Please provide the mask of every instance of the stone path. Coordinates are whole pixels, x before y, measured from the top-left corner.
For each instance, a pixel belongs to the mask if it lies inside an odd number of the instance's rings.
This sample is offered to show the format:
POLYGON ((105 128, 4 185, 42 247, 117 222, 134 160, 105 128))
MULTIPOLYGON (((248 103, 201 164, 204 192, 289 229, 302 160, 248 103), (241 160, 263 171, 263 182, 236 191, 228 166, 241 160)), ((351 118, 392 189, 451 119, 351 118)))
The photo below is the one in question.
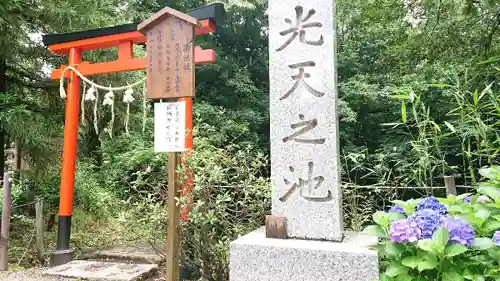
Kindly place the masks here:
POLYGON ((87 261, 73 261, 73 262, 46 270, 42 275, 76 278, 85 280, 106 281, 130 281, 143 280, 154 273, 155 273, 159 266, 155 264, 133 264, 109 262, 87 261))
MULTIPOLYGON (((159 264, 165 261, 165 258, 159 254, 155 250, 149 243, 142 242, 134 245, 121 245, 113 247, 108 249, 100 250, 95 251, 89 254, 84 255, 84 259, 89 260, 115 260, 131 261, 145 263, 152 263, 159 264)), ((165 245, 157 245, 161 252, 165 252, 165 245)))
POLYGON ((84 256, 85 260, 78 260, 58 267, 48 268, 40 268, 18 271, 0 272, 0 281, 78 281, 82 280, 101 281, 137 281, 141 280, 152 281, 159 281, 163 278, 156 276, 160 265, 165 259, 155 251, 152 246, 146 243, 140 243, 135 245, 126 245, 118 246, 108 249, 96 251, 84 256))

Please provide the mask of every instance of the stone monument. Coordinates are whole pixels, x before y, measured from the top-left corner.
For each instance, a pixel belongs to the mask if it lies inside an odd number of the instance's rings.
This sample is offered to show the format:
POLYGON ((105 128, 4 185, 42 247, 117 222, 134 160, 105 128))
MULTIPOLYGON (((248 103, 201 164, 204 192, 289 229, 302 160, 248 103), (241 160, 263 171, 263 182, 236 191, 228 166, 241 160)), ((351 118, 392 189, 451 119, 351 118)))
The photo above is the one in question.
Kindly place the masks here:
POLYGON ((259 229, 232 242, 230 253, 230 281, 341 281, 378 281, 378 256, 375 251, 369 250, 368 246, 376 243, 376 238, 354 233, 343 232, 339 147, 338 102, 336 82, 334 0, 269 0, 269 26, 271 145, 272 217, 266 220, 267 230, 259 229), (271 226, 278 226, 278 233, 271 233, 271 226))

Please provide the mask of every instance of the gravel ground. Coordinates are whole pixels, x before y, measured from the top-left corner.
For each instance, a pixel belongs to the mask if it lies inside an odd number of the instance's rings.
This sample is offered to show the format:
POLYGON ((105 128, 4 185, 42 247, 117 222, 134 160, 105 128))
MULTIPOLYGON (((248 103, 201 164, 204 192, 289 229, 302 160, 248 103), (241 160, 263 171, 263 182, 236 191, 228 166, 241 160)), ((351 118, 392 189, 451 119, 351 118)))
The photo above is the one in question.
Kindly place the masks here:
POLYGON ((77 279, 68 278, 64 278, 48 276, 43 276, 42 273, 45 269, 43 268, 39 268, 37 269, 31 269, 19 271, 0 272, 0 280, 3 281, 77 281, 77 279))

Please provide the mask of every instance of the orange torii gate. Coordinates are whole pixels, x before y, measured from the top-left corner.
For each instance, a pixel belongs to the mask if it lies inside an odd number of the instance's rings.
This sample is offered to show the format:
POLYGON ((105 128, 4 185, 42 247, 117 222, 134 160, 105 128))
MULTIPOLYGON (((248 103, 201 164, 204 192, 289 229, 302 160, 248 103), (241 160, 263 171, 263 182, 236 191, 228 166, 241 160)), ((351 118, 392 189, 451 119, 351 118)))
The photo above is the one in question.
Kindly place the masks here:
MULTIPOLYGON (((68 66, 73 66, 84 76, 88 76, 140 70, 145 70, 148 65, 147 57, 134 58, 133 45, 138 44, 145 44, 147 40, 146 36, 137 31, 137 24, 132 23, 113 27, 71 33, 48 35, 43 35, 43 43, 53 53, 62 55, 69 54, 68 66), (86 51, 102 49, 105 48, 118 48, 118 59, 114 61, 97 63, 82 62, 82 53, 86 51)), ((70 248, 70 235, 76 161, 78 126, 80 106, 80 78, 74 71, 63 71, 67 66, 63 64, 60 68, 52 71, 52 80, 59 80, 64 72, 64 77, 68 79, 66 105, 60 193, 57 246, 51 257, 51 264, 56 265, 65 264, 73 259, 73 252, 70 248)), ((217 22, 221 20, 224 14, 224 8, 222 4, 217 3, 190 11, 188 14, 197 19, 200 24, 195 29, 195 34, 200 35, 215 32, 217 22)), ((187 133, 185 143, 186 149, 193 149, 192 126, 192 98, 179 98, 186 103, 186 129, 187 133)), ((215 62, 215 51, 211 49, 205 51, 196 45, 194 52, 195 64, 215 62)))

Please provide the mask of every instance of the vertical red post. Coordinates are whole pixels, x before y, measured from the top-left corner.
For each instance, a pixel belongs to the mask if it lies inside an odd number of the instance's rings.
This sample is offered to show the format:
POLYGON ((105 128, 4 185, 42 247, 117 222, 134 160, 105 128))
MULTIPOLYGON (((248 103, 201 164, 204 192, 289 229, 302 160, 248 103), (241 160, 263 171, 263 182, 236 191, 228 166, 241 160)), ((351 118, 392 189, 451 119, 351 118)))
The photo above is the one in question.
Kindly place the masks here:
POLYGON ((119 43, 118 50, 118 60, 120 60, 133 59, 134 55, 133 54, 133 45, 132 41, 123 41, 119 43))
MULTIPOLYGON (((190 169, 186 162, 186 159, 193 156, 193 120, 192 114, 193 108, 192 98, 179 98, 179 101, 184 101, 186 108, 185 107, 186 133, 185 146, 187 150, 182 156, 182 162, 184 166, 185 171, 187 174, 188 179, 186 180, 181 188, 181 195, 187 195, 191 191, 194 186, 194 171, 190 169)), ((187 220, 191 208, 185 206, 181 206, 180 214, 182 220, 187 220)))
MULTIPOLYGON (((59 217, 57 246, 56 251, 51 254, 51 264, 56 265, 65 264, 73 259, 73 252, 70 248, 70 240, 71 222, 74 185, 76 162, 77 145, 78 135, 78 128, 80 97, 80 79, 75 73, 71 71, 67 89, 66 107, 62 164, 62 172, 60 190, 60 194, 59 217)), ((75 48, 71 48, 69 55, 69 66, 80 64, 82 60, 82 50, 75 48)))
POLYGON ((185 123, 187 133, 185 142, 185 146, 188 150, 188 151, 193 149, 193 136, 192 132, 193 128, 193 116, 192 118, 193 107, 192 98, 180 98, 179 101, 184 101, 186 105, 185 115, 186 125, 185 123))

